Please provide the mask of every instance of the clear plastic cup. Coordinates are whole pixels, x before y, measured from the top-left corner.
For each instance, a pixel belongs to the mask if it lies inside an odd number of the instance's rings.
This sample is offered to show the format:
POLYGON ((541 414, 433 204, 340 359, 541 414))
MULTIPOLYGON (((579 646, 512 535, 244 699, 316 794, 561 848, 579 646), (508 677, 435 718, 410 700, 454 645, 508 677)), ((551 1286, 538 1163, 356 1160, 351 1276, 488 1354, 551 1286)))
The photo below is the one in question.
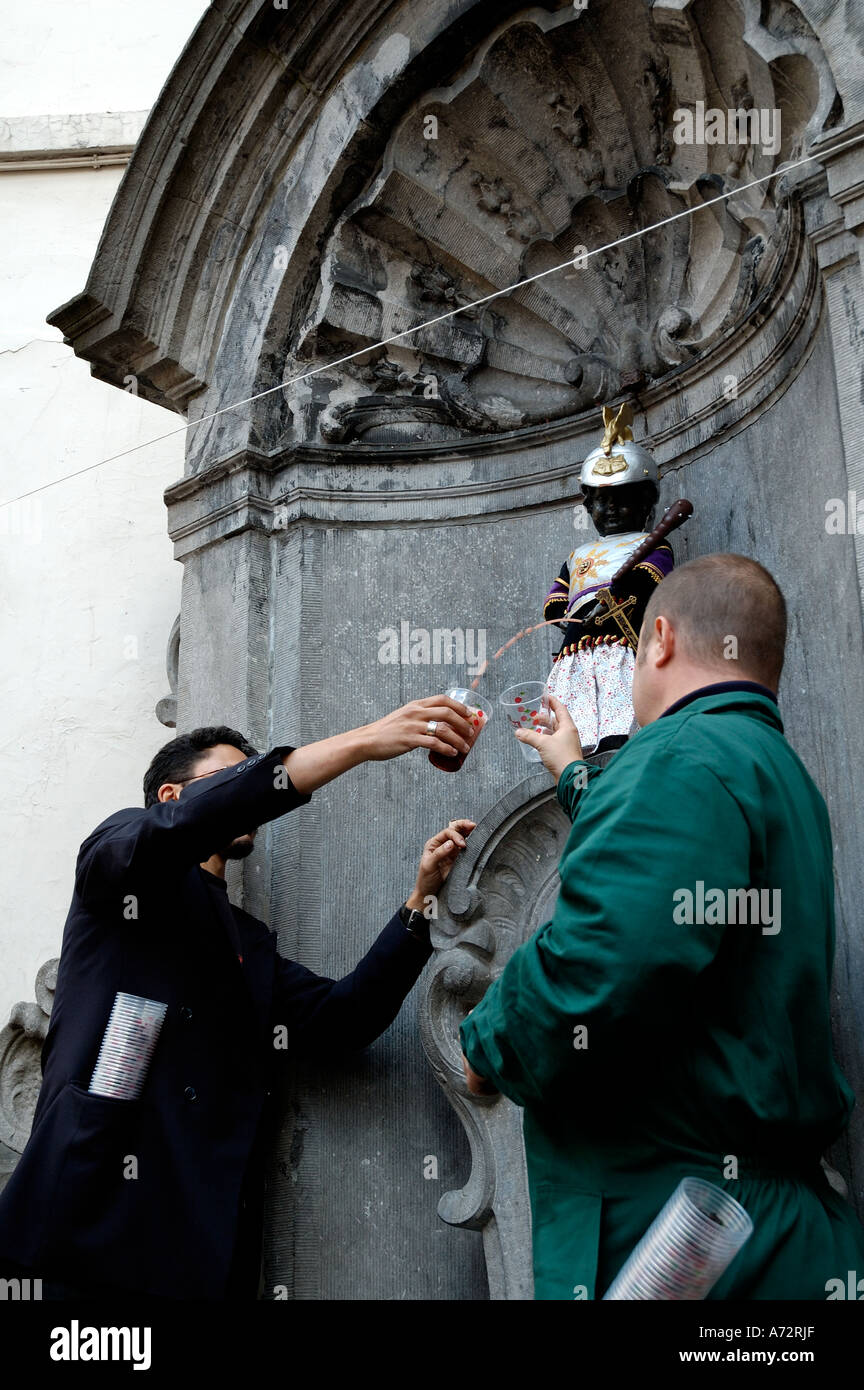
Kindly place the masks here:
POLYGON ((604 1301, 647 1300, 698 1301, 704 1299, 751 1235, 754 1224, 745 1209, 724 1190, 703 1179, 686 1177, 681 1182, 628 1258, 604 1296, 604 1301))
POLYGON ((140 1094, 167 1010, 165 1003, 125 993, 117 992, 89 1086, 90 1093, 120 1099, 136 1099, 140 1094))
MULTIPOLYGON (((468 706, 470 719, 474 730, 468 752, 472 749, 480 733, 494 711, 492 705, 475 691, 464 688, 455 688, 445 692, 450 698, 468 706)), ((430 763, 441 771, 455 772, 461 769, 468 754, 455 751, 452 757, 433 750, 428 755, 430 763)))
MULTIPOLYGON (((511 686, 499 696, 499 701, 514 729, 527 729, 546 734, 552 733, 552 728, 538 721, 541 711, 548 714, 554 720, 548 697, 548 691, 544 683, 532 681, 511 686)), ((540 753, 529 745, 517 740, 525 760, 534 763, 541 762, 540 753)))

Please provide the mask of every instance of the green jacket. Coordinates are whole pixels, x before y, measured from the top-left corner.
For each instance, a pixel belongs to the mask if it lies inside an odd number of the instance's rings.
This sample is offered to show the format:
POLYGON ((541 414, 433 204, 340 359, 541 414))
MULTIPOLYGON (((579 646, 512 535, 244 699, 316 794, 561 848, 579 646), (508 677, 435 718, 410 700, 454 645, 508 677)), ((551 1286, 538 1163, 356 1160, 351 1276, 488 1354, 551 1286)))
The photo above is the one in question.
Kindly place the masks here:
POLYGON ((603 770, 573 762, 559 778, 558 797, 573 824, 559 867, 561 885, 554 916, 518 949, 459 1031, 471 1067, 524 1109, 524 1132, 532 1216, 536 1299, 602 1298, 614 1276, 683 1175, 702 1176, 726 1189, 750 1212, 755 1231, 709 1297, 747 1299, 826 1299, 829 1279, 864 1278, 864 1227, 824 1178, 819 1157, 846 1127, 855 1100, 832 1054, 829 999, 834 943, 832 840, 826 804, 786 739, 776 703, 758 689, 711 687, 637 732, 603 770), (736 890, 759 888, 759 921, 751 921, 757 900, 736 890))

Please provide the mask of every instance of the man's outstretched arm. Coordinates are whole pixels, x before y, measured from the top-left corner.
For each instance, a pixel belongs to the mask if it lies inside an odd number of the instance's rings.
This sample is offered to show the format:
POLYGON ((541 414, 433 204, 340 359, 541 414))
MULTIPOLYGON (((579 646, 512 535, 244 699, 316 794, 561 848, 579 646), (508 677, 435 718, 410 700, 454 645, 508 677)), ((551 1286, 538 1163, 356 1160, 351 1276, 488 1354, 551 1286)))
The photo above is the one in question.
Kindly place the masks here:
POLYGON ((291 751, 284 759, 284 765, 294 786, 302 793, 310 793, 363 762, 390 760, 418 747, 452 756, 469 750, 474 734, 465 705, 442 695, 412 701, 371 724, 291 751), (434 734, 429 734, 426 729, 431 721, 437 725, 434 734))
POLYGON ((388 760, 418 747, 449 753, 465 750, 474 735, 466 707, 445 696, 432 696, 408 704, 369 725, 299 748, 283 744, 211 775, 189 782, 176 798, 144 808, 129 808, 100 825, 82 844, 76 869, 76 890, 83 899, 108 895, 156 873, 169 875, 191 864, 204 862, 231 840, 308 802, 311 792, 362 762, 388 760), (426 732, 430 720, 437 723, 434 735, 426 732))

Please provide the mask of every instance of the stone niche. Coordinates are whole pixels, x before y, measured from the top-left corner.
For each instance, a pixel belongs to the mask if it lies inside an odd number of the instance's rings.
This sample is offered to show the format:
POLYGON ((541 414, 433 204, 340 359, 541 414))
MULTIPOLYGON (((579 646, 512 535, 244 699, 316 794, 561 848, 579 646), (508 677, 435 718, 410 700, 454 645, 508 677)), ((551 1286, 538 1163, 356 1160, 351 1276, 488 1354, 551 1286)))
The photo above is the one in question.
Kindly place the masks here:
MULTIPOLYGON (((661 504, 689 495, 697 514, 674 541, 678 559, 720 548, 756 555, 777 573, 794 615, 782 704, 790 736, 824 792, 838 831, 837 1047, 850 1082, 864 1092, 864 960, 855 926, 864 892, 864 813, 850 769, 864 693, 862 537, 826 534, 825 501, 864 489, 861 244, 864 113, 862 20, 855 6, 810 0, 627 0, 520 7, 502 0, 423 5, 307 0, 285 11, 258 0, 221 0, 208 8, 151 114, 111 210, 85 291, 50 317, 99 377, 185 414, 190 424, 185 476, 166 491, 170 533, 184 570, 181 618, 169 642, 169 686, 159 717, 180 729, 227 720, 259 745, 310 741, 476 675, 468 665, 383 660, 383 632, 456 629, 491 655, 538 618, 549 583, 576 542, 579 462, 599 438, 599 404, 629 398, 637 434, 661 463, 661 504), (675 112, 779 110, 780 147, 676 144, 675 112), (818 157, 768 179, 784 160, 818 157)), ((354 771, 269 832, 231 890, 278 933, 281 951, 333 977, 350 969, 410 889, 422 842, 456 814, 479 822, 436 926, 436 959, 395 1025, 367 1054, 294 1076, 269 1183, 264 1297, 283 1285, 294 1299, 470 1299, 531 1297, 519 1115, 506 1101, 476 1102, 459 1090, 455 1032, 462 1011, 551 907, 563 819, 499 718, 457 778, 437 773, 420 754, 354 771)), ((517 642, 481 678, 492 699, 512 679, 545 677, 555 644, 547 629, 517 642)), ((837 1161, 864 1203, 862 1106, 837 1161)))

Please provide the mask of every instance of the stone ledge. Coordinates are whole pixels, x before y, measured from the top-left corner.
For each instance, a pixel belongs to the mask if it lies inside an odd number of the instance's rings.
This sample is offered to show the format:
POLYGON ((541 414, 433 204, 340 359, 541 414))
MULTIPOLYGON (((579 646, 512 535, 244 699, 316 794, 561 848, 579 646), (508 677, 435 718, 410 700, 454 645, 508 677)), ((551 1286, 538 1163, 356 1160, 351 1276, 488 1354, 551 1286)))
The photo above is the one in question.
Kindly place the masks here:
POLYGON ((147 119, 148 111, 54 114, 3 118, 0 122, 0 172, 22 172, 35 169, 66 168, 94 168, 127 164, 147 119))

